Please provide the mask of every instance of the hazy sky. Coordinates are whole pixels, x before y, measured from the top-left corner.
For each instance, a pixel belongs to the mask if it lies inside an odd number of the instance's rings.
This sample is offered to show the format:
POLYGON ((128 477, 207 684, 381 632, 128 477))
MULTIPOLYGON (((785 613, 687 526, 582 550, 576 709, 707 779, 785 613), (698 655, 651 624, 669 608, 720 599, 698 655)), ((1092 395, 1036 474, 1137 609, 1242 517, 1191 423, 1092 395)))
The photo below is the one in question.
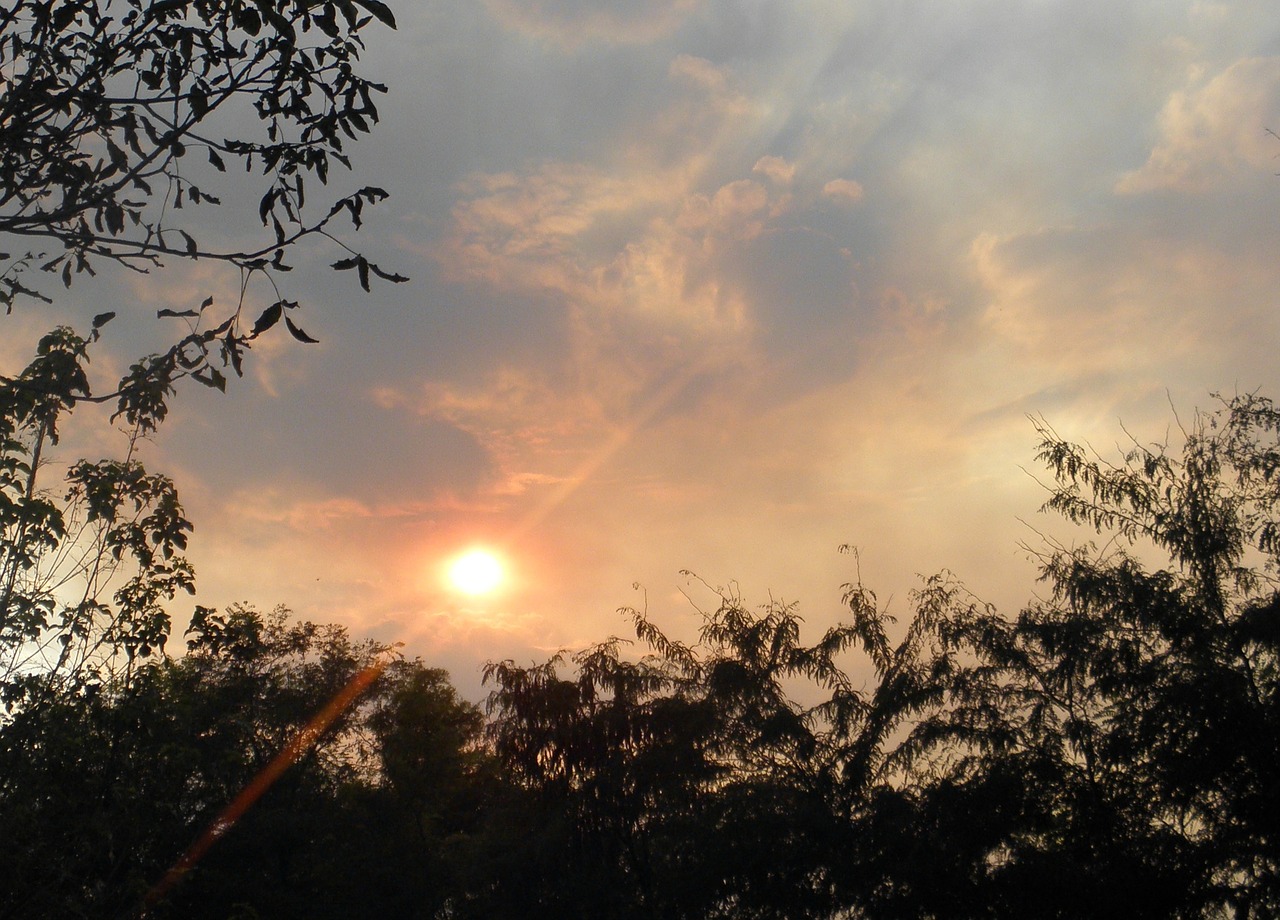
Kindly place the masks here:
MULTIPOLYGON (((277 340, 254 352, 250 377, 227 394, 183 391, 147 462, 176 476, 198 529, 192 547, 204 604, 286 604, 312 620, 339 620, 446 666, 473 697, 484 658, 532 658, 627 630, 615 608, 639 604, 676 632, 690 632, 713 595, 681 569, 721 586, 737 582, 747 602, 794 600, 815 633, 840 615, 840 586, 857 574, 841 543, 859 547, 863 580, 903 614, 919 574, 950 568, 978 595, 1012 612, 1034 592, 1034 567, 1019 544, 1064 528, 1039 514, 1031 414, 1108 452, 1125 434, 1161 439, 1174 416, 1212 405, 1210 391, 1280 393, 1280 139, 1280 17, 1272 0, 1229 2, 722 0, 416 0, 395 4, 400 30, 370 29, 367 66, 390 87, 377 133, 354 149, 359 174, 337 178, 339 192, 371 181, 392 193, 358 236, 372 254, 413 281, 364 295, 351 277, 318 269, 286 278, 318 347, 277 340), (473 542, 503 550, 512 576, 499 593, 476 601, 448 590, 441 566, 473 542)), ((202 265, 129 287, 140 315, 235 284, 202 265)), ((47 327, 50 314, 33 308, 10 329, 47 327)))

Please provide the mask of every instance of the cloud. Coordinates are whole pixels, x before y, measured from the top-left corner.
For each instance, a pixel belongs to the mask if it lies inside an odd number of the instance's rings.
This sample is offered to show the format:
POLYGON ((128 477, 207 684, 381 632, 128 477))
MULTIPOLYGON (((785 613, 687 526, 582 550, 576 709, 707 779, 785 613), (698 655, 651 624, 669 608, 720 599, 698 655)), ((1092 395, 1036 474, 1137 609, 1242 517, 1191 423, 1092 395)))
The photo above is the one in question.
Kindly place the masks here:
POLYGON ((1118 194, 1135 194, 1163 190, 1191 193, 1204 192, 1215 183, 1239 174, 1274 170, 1277 142, 1264 129, 1280 123, 1280 57, 1254 57, 1239 60, 1207 81, 1194 80, 1192 86, 1174 92, 1166 102, 1159 118, 1160 137, 1144 166, 1123 176, 1115 187, 1118 194))
POLYGON ((1271 341, 1280 329, 1274 309, 1274 256, 1254 246, 1236 252, 1202 236, 1184 236, 1133 217, 1094 227, 1058 227, 1020 234, 979 236, 972 245, 970 258, 987 297, 980 321, 983 360, 1003 365, 1008 386, 1025 377, 1041 387, 1063 384, 1092 387, 1101 403, 1121 376, 1129 393, 1175 389, 1188 399, 1237 382, 1247 389, 1272 376, 1266 362, 1257 361, 1259 339, 1271 341), (1224 367, 1236 377, 1223 380, 1224 367))
POLYGON ((600 404, 587 393, 566 393, 536 371, 506 367, 470 388, 452 383, 427 382, 420 391, 407 397, 417 415, 445 421, 472 435, 483 445, 494 465, 495 476, 491 477, 486 491, 490 494, 519 494, 531 485, 557 482, 566 474, 581 446, 602 423, 600 404))
POLYGON ((853 180, 839 178, 828 181, 823 187, 822 191, 823 195, 834 200, 852 204, 861 201, 864 195, 864 190, 860 183, 853 180))
POLYGON ((490 13, 507 28, 570 50, 591 43, 626 45, 648 44, 667 36, 676 30, 699 5, 698 0, 483 0, 490 13))
POLYGON ((796 173, 796 165, 781 157, 775 156, 765 156, 756 161, 752 171, 764 175, 777 185, 785 186, 791 183, 796 173))
MULTIPOLYGON (((569 338, 574 385, 585 387, 610 403, 602 417, 626 416, 655 382, 695 366, 708 372, 772 372, 771 360, 817 343, 832 345, 853 333, 849 325, 858 306, 853 254, 831 234, 807 225, 810 203, 751 178, 733 178, 702 191, 700 173, 694 169, 628 175, 548 163, 532 173, 475 177, 464 190, 471 195, 455 206, 453 231, 438 250, 439 263, 458 279, 487 287, 561 299, 569 338)), ((829 362, 807 364, 805 374, 837 369, 829 362)), ((854 192, 847 180, 834 186, 844 201, 854 192)))
POLYGON ((712 95, 724 95, 728 92, 729 80, 725 71, 707 59, 687 54, 680 54, 673 59, 668 69, 668 74, 673 80, 701 88, 712 95))
MULTIPOLYGON (((1158 297, 1148 283, 1161 277, 1151 264, 1156 252, 1137 253, 1116 230, 1063 227, 1005 236, 984 233, 974 241, 970 252, 979 279, 989 298, 982 320, 984 326, 1015 353, 1033 361, 1044 371, 1051 367, 1077 374, 1095 372, 1121 361, 1149 360, 1177 345, 1179 336, 1171 334, 1178 324, 1172 304, 1158 297), (1134 345, 1140 342, 1146 346, 1135 354, 1134 345)), ((1176 266, 1166 265, 1166 274, 1176 266)))

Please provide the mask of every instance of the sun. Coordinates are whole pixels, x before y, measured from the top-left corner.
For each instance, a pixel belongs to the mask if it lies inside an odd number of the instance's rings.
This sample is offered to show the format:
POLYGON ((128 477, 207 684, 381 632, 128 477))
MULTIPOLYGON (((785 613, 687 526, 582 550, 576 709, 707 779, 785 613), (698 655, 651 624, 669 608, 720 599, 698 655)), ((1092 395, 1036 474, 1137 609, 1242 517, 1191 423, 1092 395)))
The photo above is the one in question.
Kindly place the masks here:
POLYGON ((504 568, 500 559, 491 551, 479 548, 468 551, 455 559, 449 566, 448 573, 450 582, 455 589, 468 595, 477 596, 493 593, 502 583, 504 575, 504 568))

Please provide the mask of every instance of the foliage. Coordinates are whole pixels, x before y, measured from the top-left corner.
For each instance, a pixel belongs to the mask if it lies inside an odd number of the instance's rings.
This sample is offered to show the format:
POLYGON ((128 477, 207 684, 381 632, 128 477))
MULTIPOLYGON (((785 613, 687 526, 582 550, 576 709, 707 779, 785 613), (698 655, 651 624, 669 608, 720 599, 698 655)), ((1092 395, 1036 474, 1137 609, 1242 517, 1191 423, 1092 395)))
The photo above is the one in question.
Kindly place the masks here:
MULTIPOLYGON (((170 260, 205 259, 229 264, 241 272, 240 299, 231 313, 217 316, 210 296, 198 308, 158 311, 187 325, 186 332, 169 350, 139 358, 106 393, 90 385, 89 349, 116 311, 96 315, 88 337, 61 326, 40 340, 35 360, 19 375, 0 377, 0 694, 10 711, 55 690, 63 679, 113 679, 164 646, 170 626, 164 602, 193 587, 194 574, 182 554, 190 527, 169 479, 146 472, 135 456, 136 440, 155 431, 167 416, 167 401, 181 377, 223 390, 229 373, 242 374, 244 354, 254 341, 281 322, 299 341, 313 341, 288 314, 298 305, 280 295, 275 283, 290 248, 307 237, 324 236, 347 250, 333 268, 354 270, 367 291, 370 274, 392 281, 406 280, 375 265, 331 236, 332 222, 345 214, 358 229, 365 206, 387 197, 382 189, 364 188, 332 201, 318 218, 307 206, 307 181, 328 183, 331 163, 350 166, 344 146, 378 121, 375 97, 386 89, 357 72, 365 31, 374 20, 394 28, 394 16, 382 0, 18 0, 0 13, 0 242, 20 247, 0 255, 0 299, 8 313, 22 296, 50 302, 30 276, 55 275, 65 286, 105 264, 146 272, 170 260), (110 403, 129 433, 123 458, 71 464, 60 495, 42 472, 68 413, 84 402, 110 403), (243 249, 221 240, 208 217, 222 204, 207 183, 238 167, 263 179, 253 218, 265 228, 263 241, 243 249), (253 320, 242 315, 251 278, 264 276, 277 298, 253 320), (21 248, 55 244, 53 253, 21 248)), ((220 182, 235 192, 253 183, 220 182)))
MULTIPOLYGON (((506 661, 489 665, 491 733, 495 753, 518 780, 533 789, 565 830, 560 841, 542 841, 563 851, 557 863, 572 865, 573 888, 564 885, 560 874, 518 883, 538 894, 539 917, 578 912, 622 917, 828 917, 838 912, 842 871, 831 857, 853 847, 874 795, 892 772, 892 734, 917 706, 916 689, 901 681, 894 688, 896 709, 854 686, 838 659, 847 649, 867 642, 867 622, 834 626, 812 647, 800 642, 800 620, 792 607, 775 603, 753 615, 732 592, 722 592, 719 608, 705 615, 698 644, 691 646, 669 639, 641 612, 628 612, 649 653, 635 661, 625 658, 616 639, 576 654, 574 676, 561 676, 562 656, 530 669, 506 661)), ((921 654, 917 639, 911 638, 880 658, 887 672, 895 675, 921 654)), ((851 587, 850 602, 864 613, 870 595, 851 587)))
POLYGON ((0 744, 0 831, 10 854, 0 875, 0 916, 127 916, 147 907, 147 916, 433 916, 467 900, 458 880, 470 876, 468 832, 484 820, 481 803, 498 782, 478 741, 481 714, 457 698, 445 675, 373 642, 352 642, 343 631, 235 607, 223 613, 197 607, 185 657, 168 658, 169 600, 193 587, 193 571, 183 556, 190 527, 171 481, 142 468, 134 447, 164 421, 175 384, 185 376, 222 390, 255 340, 280 324, 298 341, 311 342, 278 284, 291 250, 308 238, 325 238, 343 250, 332 268, 353 273, 366 292, 373 278, 403 282, 333 236, 340 219, 360 228, 366 208, 388 196, 373 186, 310 204, 336 164, 350 168, 345 145, 373 127, 381 87, 357 72, 365 31, 374 19, 395 28, 391 10, 378 0, 17 0, 0 11, 0 244, 0 300, 8 314, 23 297, 48 303, 47 284, 94 276, 104 265, 146 273, 178 260, 209 260, 240 272, 240 300, 220 313, 209 296, 197 308, 159 310, 187 330, 168 351, 141 357, 110 387, 91 385, 89 354, 116 311, 100 312, 87 336, 61 326, 44 337, 23 373, 0 377, 0 744), (51 456, 71 412, 84 403, 109 403, 127 438, 123 457, 61 466, 51 456), (264 229, 257 243, 229 231, 246 204, 264 229), (250 313, 250 287, 260 279, 275 297, 250 313), (254 806, 231 821, 227 805, 243 800, 251 789, 254 806), (212 218, 219 208, 232 212, 224 234, 212 218), (177 885, 165 884, 174 865, 186 870, 177 885), (221 175, 242 168, 247 183, 221 175))
MULTIPOLYGON (((161 310, 161 314, 189 319, 190 332, 167 352, 144 359, 131 370, 126 388, 164 390, 183 375, 222 389, 227 367, 239 375, 244 352, 254 339, 282 320, 294 339, 314 341, 288 314, 298 305, 278 294, 275 277, 290 270, 285 254, 299 241, 315 235, 335 240, 330 228, 341 215, 360 228, 364 207, 388 197, 385 191, 370 186, 322 204, 319 217, 307 203, 308 180, 327 185, 332 163, 351 167, 344 144, 371 130, 378 119, 376 97, 386 89, 356 71, 366 29, 374 19, 394 28, 394 16, 382 0, 17 0, 0 13, 0 243, 13 251, 0 253, 0 301, 8 312, 21 297, 51 302, 31 273, 56 277, 68 288, 81 275, 94 275, 103 263, 145 272, 169 260, 206 259, 239 269, 241 297, 233 312, 210 320, 208 298, 199 309, 161 310), (224 186, 239 199, 241 190, 221 175, 237 168, 263 178, 253 217, 265 229, 261 240, 247 245, 223 239, 211 228, 210 211, 223 203, 209 188, 224 186), (265 277, 277 298, 252 321, 240 315, 252 277, 265 277)), ((392 282, 406 281, 339 242, 345 253, 332 267, 355 270, 367 291, 371 274, 392 282)))
POLYGON ((923 754, 951 759, 947 782, 966 790, 987 789, 1016 775, 1023 787, 1007 796, 1017 806, 987 878, 989 901, 1011 915, 1027 909, 1029 893, 1053 891, 1058 916, 1095 916, 1115 909, 1129 916, 1268 916, 1280 909, 1280 862, 1276 848, 1280 792, 1274 776, 1280 745, 1277 514, 1280 485, 1280 412, 1267 400, 1249 396, 1235 398, 1211 416, 1198 416, 1179 447, 1134 445, 1119 464, 1109 463, 1043 428, 1039 455, 1058 481, 1045 508, 1097 529, 1108 541, 1103 545, 1053 546, 1040 557, 1049 593, 1009 622, 988 611, 965 611, 939 623, 939 633, 968 663, 951 678, 945 706, 916 730, 911 743, 923 754), (1142 560, 1162 553, 1167 565, 1149 571, 1142 560))
POLYGON ((169 478, 148 473, 134 457, 132 438, 124 459, 74 462, 64 475, 65 493, 57 494, 40 486, 47 448, 58 443, 60 424, 87 387, 88 341, 63 327, 44 337, 31 364, 13 381, 0 385, 0 696, 8 710, 29 704, 73 678, 81 683, 105 680, 131 668, 164 646, 169 632, 169 616, 162 604, 180 592, 193 590, 193 571, 183 554, 191 528, 169 478))
POLYGON ((281 917, 432 916, 455 892, 461 835, 479 820, 475 798, 484 787, 485 756, 477 745, 482 718, 475 707, 458 700, 445 674, 370 641, 354 642, 342 628, 292 621, 283 609, 266 615, 238 606, 223 613, 202 609, 189 631, 190 654, 149 663, 125 681, 62 694, 51 705, 21 712, 0 734, 0 830, 12 849, 2 872, 0 916, 121 916, 135 913, 169 867, 333 696, 370 667, 382 669, 355 706, 340 713, 292 766, 147 914, 154 917, 224 917, 233 914, 281 917))

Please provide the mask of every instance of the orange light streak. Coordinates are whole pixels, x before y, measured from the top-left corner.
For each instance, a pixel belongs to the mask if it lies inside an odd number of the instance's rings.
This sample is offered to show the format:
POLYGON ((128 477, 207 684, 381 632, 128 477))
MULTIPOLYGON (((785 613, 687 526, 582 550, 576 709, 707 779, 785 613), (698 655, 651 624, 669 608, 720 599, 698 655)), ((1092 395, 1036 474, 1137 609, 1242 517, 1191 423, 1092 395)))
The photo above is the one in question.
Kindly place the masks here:
POLYGON ((169 893, 216 843, 232 829, 237 822, 301 755, 314 745, 324 731, 376 679, 386 666, 386 661, 379 661, 362 670, 311 719, 306 726, 297 732, 283 750, 249 782, 147 894, 144 900, 144 912, 169 893))
POLYGON ((508 536, 508 541, 515 541, 532 530, 574 493, 610 459, 630 441, 642 427, 664 408, 687 386, 703 367, 704 362, 689 367, 669 380, 653 397, 648 400, 628 423, 608 439, 606 443, 587 458, 571 475, 560 482, 555 489, 516 524, 508 536))

